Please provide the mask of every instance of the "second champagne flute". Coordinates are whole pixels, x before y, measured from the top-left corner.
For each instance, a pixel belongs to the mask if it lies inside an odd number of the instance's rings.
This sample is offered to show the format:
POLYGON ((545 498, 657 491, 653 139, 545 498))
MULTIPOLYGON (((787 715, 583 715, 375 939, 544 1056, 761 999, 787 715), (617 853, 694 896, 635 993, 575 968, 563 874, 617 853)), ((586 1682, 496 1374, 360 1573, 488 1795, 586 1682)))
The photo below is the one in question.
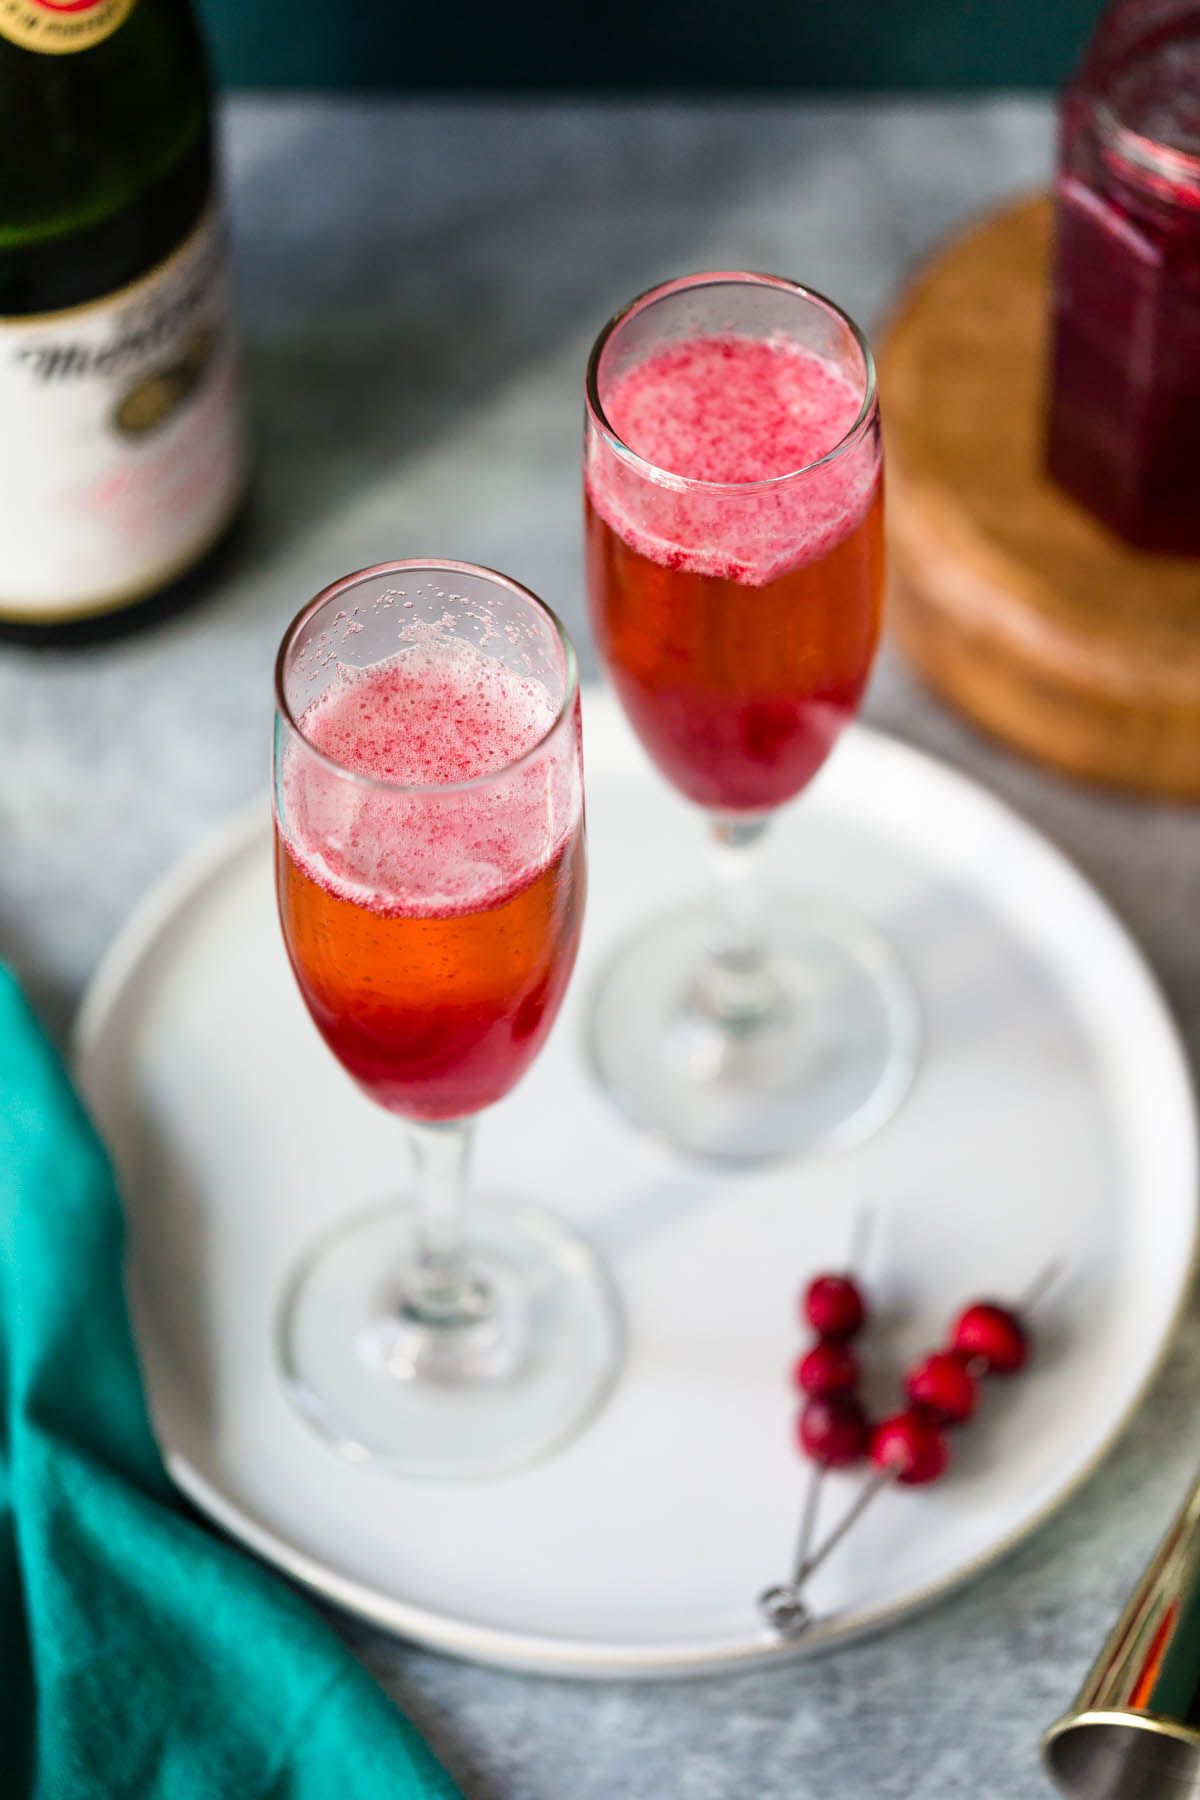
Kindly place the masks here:
POLYGON ((687 907, 648 925, 620 953, 600 981, 590 1043, 598 1077, 629 1116, 686 1150, 749 1161, 859 1139, 890 1115, 912 1078, 918 1035, 914 997, 889 948, 859 920, 792 900, 769 904, 759 862, 770 815, 806 787, 859 705, 878 639, 884 574, 881 449, 873 361, 861 333, 841 310, 817 293, 775 276, 720 271, 673 280, 638 297, 602 330, 588 363, 585 426, 586 557, 590 605, 601 653, 634 729, 667 779, 707 813, 712 863, 712 903, 687 907))
POLYGON ((405 1120, 415 1168, 410 1193, 349 1217, 310 1252, 292 1281, 283 1312, 282 1353, 291 1394, 305 1415, 347 1456, 404 1474, 449 1479, 489 1475, 533 1460, 582 1423, 605 1395, 618 1363, 619 1325, 607 1278, 587 1247, 554 1216, 523 1201, 469 1203, 467 1169, 472 1120, 511 1089, 536 1056, 555 1018, 575 961, 584 904, 585 850, 578 686, 574 650, 554 615, 515 581, 469 564, 434 561, 385 564, 336 581, 300 614, 285 635, 277 665, 275 783, 278 900, 285 944, 303 998, 329 1048, 372 1101, 405 1120))

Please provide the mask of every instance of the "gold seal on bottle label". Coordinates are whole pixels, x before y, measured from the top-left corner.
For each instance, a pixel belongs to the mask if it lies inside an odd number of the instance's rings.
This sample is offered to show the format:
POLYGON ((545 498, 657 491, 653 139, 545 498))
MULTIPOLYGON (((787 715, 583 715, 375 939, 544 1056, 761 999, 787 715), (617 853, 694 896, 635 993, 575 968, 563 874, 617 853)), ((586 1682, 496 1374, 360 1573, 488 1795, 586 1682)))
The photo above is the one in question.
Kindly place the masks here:
POLYGON ((45 54, 66 54, 88 49, 114 33, 133 9, 137 0, 0 0, 0 35, 23 48, 45 54))

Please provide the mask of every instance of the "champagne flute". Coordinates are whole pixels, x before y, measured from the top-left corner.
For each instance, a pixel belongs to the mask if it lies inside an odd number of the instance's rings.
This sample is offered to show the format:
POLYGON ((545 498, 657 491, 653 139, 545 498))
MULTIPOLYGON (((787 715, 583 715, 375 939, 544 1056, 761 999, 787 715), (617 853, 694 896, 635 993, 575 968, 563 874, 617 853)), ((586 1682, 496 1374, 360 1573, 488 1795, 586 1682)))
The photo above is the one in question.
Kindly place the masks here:
POLYGON ((479 1111, 501 1100, 534 1060, 557 1014, 576 956, 584 903, 586 858, 576 654, 558 620, 532 593, 502 575, 466 564, 432 560, 379 565, 332 583, 288 627, 277 660, 274 786, 279 910, 287 953, 305 1003, 328 1047, 369 1098, 405 1121, 415 1169, 409 1193, 347 1219, 306 1255, 287 1292, 280 1341, 290 1393, 307 1417, 346 1454, 403 1474, 454 1480, 496 1473, 533 1460, 577 1428, 603 1400, 618 1363, 619 1327, 607 1278, 591 1252, 561 1221, 523 1201, 473 1203, 466 1186, 471 1129, 479 1111))
POLYGON ((774 812, 806 788, 858 707, 878 640, 883 590, 882 461, 873 358, 860 331, 834 303, 788 280, 745 272, 721 272, 672 280, 636 298, 600 332, 587 367, 584 477, 588 593, 600 651, 631 723, 663 775, 707 815, 712 865, 711 904, 688 906, 649 924, 610 963, 597 993, 589 1043, 598 1078, 629 1117, 689 1151, 747 1161, 858 1140, 879 1125, 898 1105, 915 1067, 919 1026, 910 986, 885 942, 845 911, 767 898, 761 850, 774 812))

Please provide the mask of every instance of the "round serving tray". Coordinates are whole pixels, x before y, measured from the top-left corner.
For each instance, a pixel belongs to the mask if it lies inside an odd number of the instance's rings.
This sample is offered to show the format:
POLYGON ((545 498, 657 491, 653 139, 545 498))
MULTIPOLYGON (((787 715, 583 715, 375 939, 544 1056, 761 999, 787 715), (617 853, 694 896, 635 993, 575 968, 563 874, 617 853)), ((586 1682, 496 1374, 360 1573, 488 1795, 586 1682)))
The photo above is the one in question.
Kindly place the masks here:
MULTIPOLYGON (((1196 1137, 1188 1077, 1174 1029, 1140 955, 1100 898, 1049 844, 979 787, 917 752, 862 729, 851 730, 808 796, 778 822, 775 879, 871 917, 909 967, 924 1015, 923 1062, 906 1104, 882 1132, 849 1153, 739 1173, 686 1162, 623 1126, 586 1073, 582 1019, 597 966, 636 920, 694 890, 702 878, 700 821, 648 769, 609 698, 584 694, 592 884, 581 965, 565 1010, 532 1075, 482 1122, 477 1162, 481 1184, 526 1191, 560 1208, 609 1259, 627 1316, 628 1359, 612 1398, 593 1424, 558 1454, 516 1476, 469 1486, 404 1483, 340 1459, 290 1407, 273 1338, 280 1291, 298 1252, 346 1209, 384 1195, 406 1175, 403 1127, 365 1101, 325 1051, 299 1002, 277 934, 266 801, 228 827, 149 896, 109 952, 84 1003, 76 1040, 82 1085, 115 1155, 128 1213, 135 1326, 157 1430, 174 1480, 224 1530, 327 1599, 424 1644, 486 1662, 561 1674, 657 1676, 717 1670, 789 1654, 759 1621, 754 1596, 787 1570, 806 1474, 793 1448, 789 1366, 801 1342, 794 1297, 809 1274, 844 1261, 857 1208, 876 1213, 868 1274, 878 1315, 869 1357, 892 1370, 937 1341, 955 1307, 981 1290, 1015 1296, 1050 1258, 1067 1269, 1043 1306, 1037 1363, 1021 1381, 989 1389, 979 1422, 957 1439, 954 1471, 937 1488, 883 1494, 813 1584, 820 1620, 797 1648, 811 1651, 898 1618, 994 1560, 1062 1503, 1114 1441, 1152 1378, 1188 1286, 1196 1227, 1196 1137)), ((855 1484, 841 1475, 826 1482, 826 1520, 845 1504, 855 1484)))

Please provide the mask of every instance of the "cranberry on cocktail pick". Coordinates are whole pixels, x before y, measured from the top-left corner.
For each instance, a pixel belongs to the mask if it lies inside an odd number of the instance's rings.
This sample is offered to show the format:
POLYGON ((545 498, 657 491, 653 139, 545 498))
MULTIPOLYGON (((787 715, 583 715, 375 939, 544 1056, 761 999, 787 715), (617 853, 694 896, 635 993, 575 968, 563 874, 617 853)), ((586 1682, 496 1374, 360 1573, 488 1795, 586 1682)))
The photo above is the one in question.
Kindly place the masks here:
POLYGON ((808 1399, 798 1418, 796 1428, 798 1444, 812 1465, 789 1581, 768 1587, 759 1594, 758 1607, 765 1621, 782 1637, 798 1637, 810 1623, 810 1613, 799 1592, 810 1566, 810 1548, 814 1533, 822 1479, 828 1469, 845 1469, 863 1458, 871 1439, 871 1425, 861 1401, 846 1392, 808 1399))
POLYGON ((803 1315, 806 1321, 821 1337, 836 1340, 844 1340, 854 1336, 861 1330, 866 1318, 866 1306, 859 1286, 851 1276, 842 1274, 824 1274, 818 1276, 809 1285, 803 1297, 803 1315))
POLYGON ((960 1312, 951 1329, 949 1348, 928 1358, 909 1378, 908 1390, 911 1398, 940 1414, 947 1423, 958 1423, 970 1413, 958 1414, 955 1407, 956 1393, 967 1400, 967 1386, 952 1368, 956 1358, 970 1384, 989 1374, 1005 1376, 1024 1368, 1031 1350, 1031 1335, 1025 1319, 1061 1270, 1057 1261, 1045 1267, 1023 1297, 1014 1306, 991 1300, 975 1300, 960 1312), (941 1401, 934 1390, 940 1387, 941 1401))
POLYGON ((917 1486, 937 1479, 948 1465, 948 1450, 944 1436, 936 1424, 916 1412, 907 1412, 883 1421, 870 1435, 870 1455, 876 1466, 851 1505, 816 1551, 797 1563, 790 1582, 765 1590, 759 1597, 759 1608, 766 1620, 783 1636, 799 1636, 811 1622, 811 1613, 802 1595, 802 1587, 838 1546, 880 1490, 894 1482, 917 1486))
POLYGON ((1016 1373, 1028 1359, 1030 1336, 1024 1318, 1060 1273, 1059 1263, 1045 1268, 1015 1308, 990 1301, 974 1302, 959 1315, 952 1334, 953 1348, 930 1355, 909 1374, 907 1387, 912 1406, 880 1423, 871 1434, 869 1449, 875 1467, 853 1502, 816 1551, 799 1561, 790 1582, 766 1591, 759 1599, 760 1610, 783 1636, 797 1636, 811 1624, 811 1613, 802 1595, 803 1586, 840 1543, 878 1492, 892 1483, 915 1486, 938 1480, 948 1467, 949 1450, 942 1426, 965 1421, 974 1409, 976 1380, 985 1373, 1016 1373))
POLYGON ((866 1452, 871 1435, 870 1422, 860 1401, 851 1396, 839 1394, 825 1398, 810 1398, 800 1413, 797 1426, 798 1441, 806 1456, 821 1469, 847 1468, 860 1460, 866 1452))
POLYGON ((943 1432, 935 1422, 918 1411, 910 1409, 882 1421, 871 1435, 870 1456, 878 1472, 904 1485, 924 1485, 940 1478, 948 1466, 949 1448, 943 1432))
POLYGON ((911 1411, 886 1419, 872 1432, 869 1449, 875 1468, 850 1506, 820 1546, 795 1570, 791 1583, 760 1595, 760 1608, 784 1635, 799 1635, 811 1622, 811 1614, 802 1596, 803 1586, 838 1546, 880 1490, 894 1482, 917 1486, 938 1479, 948 1465, 948 1448, 942 1432, 931 1420, 911 1411), (772 1618, 772 1607, 779 1613, 781 1623, 772 1618))
POLYGON ((951 1331, 952 1348, 986 1374, 1006 1375, 1018 1372, 1027 1362, 1029 1351, 1029 1335, 1017 1312, 997 1302, 977 1301, 968 1306, 959 1316, 951 1331))
POLYGON ((1012 1306, 989 1299, 971 1302, 958 1316, 951 1333, 952 1347, 966 1358, 968 1370, 976 1377, 982 1374, 1008 1375, 1020 1371, 1028 1360, 1032 1345, 1028 1316, 1062 1272, 1062 1263, 1056 1260, 1045 1266, 1020 1299, 1012 1306))
POLYGON ((906 1389, 911 1403, 942 1424, 957 1425, 967 1422, 974 1410, 977 1398, 977 1385, 965 1355, 957 1350, 934 1352, 914 1367, 907 1378, 906 1389))
POLYGON ((860 1376, 859 1361, 853 1350, 843 1340, 823 1339, 797 1359, 794 1371, 795 1385, 809 1396, 822 1397, 851 1392, 857 1387, 860 1376))
MULTIPOLYGON (((851 1274, 818 1275, 801 1294, 800 1316, 818 1332, 818 1342, 795 1361, 793 1382, 809 1397, 796 1422, 798 1446, 812 1463, 794 1556, 792 1581, 771 1586, 760 1594, 758 1603, 765 1620, 782 1636, 799 1636, 807 1626, 810 1617, 795 1585, 806 1566, 816 1525, 823 1476, 829 1468, 846 1468, 865 1454, 870 1438, 870 1423, 855 1393, 860 1373, 858 1360, 847 1340, 859 1331, 868 1313, 862 1291, 851 1274)), ((865 1209, 855 1218, 850 1265, 862 1269, 873 1221, 865 1209)))

